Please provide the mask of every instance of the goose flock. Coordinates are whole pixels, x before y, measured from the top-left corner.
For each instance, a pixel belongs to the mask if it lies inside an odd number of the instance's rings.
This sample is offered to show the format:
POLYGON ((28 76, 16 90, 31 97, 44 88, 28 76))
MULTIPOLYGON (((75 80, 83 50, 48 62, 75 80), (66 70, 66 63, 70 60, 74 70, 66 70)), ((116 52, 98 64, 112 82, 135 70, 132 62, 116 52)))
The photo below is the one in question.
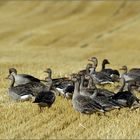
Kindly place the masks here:
POLYGON ((10 98, 16 101, 27 101, 31 100, 34 103, 39 104, 40 112, 44 106, 50 108, 55 101, 57 96, 61 96, 72 101, 73 108, 77 111, 81 113, 87 114, 91 114, 97 112, 101 112, 106 113, 104 112, 110 111, 114 109, 119 109, 125 107, 132 108, 136 108, 140 107, 139 99, 135 96, 133 91, 135 90, 140 91, 140 68, 135 68, 128 70, 127 66, 124 66, 120 69, 124 72, 120 75, 119 71, 110 68, 106 68, 106 64, 110 64, 108 60, 104 59, 102 63, 102 68, 100 71, 96 71, 98 64, 98 59, 94 56, 87 60, 91 62, 87 64, 86 68, 70 75, 69 77, 64 77, 53 79, 52 76, 52 71, 49 67, 43 72, 47 73, 47 77, 45 77, 43 81, 30 75, 24 74, 18 74, 16 68, 10 68, 8 77, 5 79, 10 79, 11 83, 9 89, 8 94, 10 98), (118 90, 118 92, 113 92, 105 89, 105 85, 111 85, 116 82, 120 82, 121 86, 118 90))

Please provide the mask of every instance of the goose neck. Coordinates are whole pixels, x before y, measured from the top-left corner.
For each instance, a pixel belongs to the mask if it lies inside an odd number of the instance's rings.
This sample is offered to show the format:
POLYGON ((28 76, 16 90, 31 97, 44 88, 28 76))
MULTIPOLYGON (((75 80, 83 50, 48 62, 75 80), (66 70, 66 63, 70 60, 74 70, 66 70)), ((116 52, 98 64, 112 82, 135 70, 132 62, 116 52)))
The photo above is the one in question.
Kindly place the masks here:
POLYGON ((119 92, 123 92, 124 86, 125 88, 125 79, 123 78, 121 78, 121 84, 122 84, 119 90, 119 92))
POLYGON ((95 87, 94 81, 93 80, 91 76, 90 75, 88 86, 88 88, 90 88, 93 87, 91 88, 95 87))
POLYGON ((74 99, 79 93, 79 89, 80 83, 77 79, 77 81, 75 81, 75 85, 73 97, 74 99))
POLYGON ((105 64, 103 60, 102 65, 102 70, 106 69, 105 68, 106 62, 105 64))
POLYGON ((11 81, 10 88, 14 87, 15 79, 15 78, 12 74, 11 77, 11 81))
POLYGON ((81 77, 80 90, 84 89, 83 88, 84 80, 85 80, 84 76, 81 76, 81 77))

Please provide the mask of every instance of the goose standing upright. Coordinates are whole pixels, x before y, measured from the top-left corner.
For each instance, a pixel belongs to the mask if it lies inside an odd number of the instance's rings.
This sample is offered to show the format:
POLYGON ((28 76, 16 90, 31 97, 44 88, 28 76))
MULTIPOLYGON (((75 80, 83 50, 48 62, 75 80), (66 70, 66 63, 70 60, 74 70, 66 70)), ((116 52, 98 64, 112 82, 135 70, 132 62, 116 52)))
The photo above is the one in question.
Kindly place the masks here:
POLYGON ((104 110, 101 105, 97 103, 92 99, 90 97, 81 95, 79 90, 80 86, 80 79, 78 75, 77 76, 72 78, 72 79, 75 83, 75 87, 74 92, 72 99, 72 103, 75 110, 82 113, 87 114, 91 114, 97 111, 104 112, 104 110))
POLYGON ((26 84, 30 82, 40 82, 40 80, 30 75, 26 74, 17 74, 17 70, 14 68, 10 68, 9 71, 9 76, 14 76, 15 80, 15 85, 18 85, 16 86, 26 84))
POLYGON ((90 72, 90 74, 91 74, 95 84, 100 84, 101 85, 108 84, 112 84, 114 82, 111 77, 110 77, 106 74, 102 72, 96 72, 96 68, 98 64, 98 61, 96 57, 92 57, 92 58, 88 60, 93 62, 92 69, 90 72))
MULTIPOLYGON (((110 91, 106 89, 98 88, 98 95, 108 97, 112 97, 110 96, 114 95, 114 92, 110 91)), ((89 80, 88 88, 97 89, 97 88, 91 75, 86 75, 86 78, 90 79, 89 80)))
POLYGON ((47 90, 44 90, 37 95, 33 103, 37 103, 40 109, 40 111, 42 111, 42 107, 46 107, 50 108, 55 101, 55 97, 56 99, 55 94, 51 89, 52 89, 52 83, 53 83, 51 78, 47 77, 49 78, 46 78, 47 84, 48 82, 47 87, 48 87, 47 90))
POLYGON ((109 111, 113 109, 120 108, 119 104, 114 100, 110 98, 112 97, 110 96, 105 96, 105 94, 103 94, 103 90, 106 94, 106 89, 105 92, 103 88, 101 94, 100 91, 102 90, 98 90, 98 88, 94 85, 92 88, 84 87, 83 88, 84 76, 81 76, 80 92, 81 95, 90 97, 92 99, 102 106, 103 107, 105 111, 109 111))

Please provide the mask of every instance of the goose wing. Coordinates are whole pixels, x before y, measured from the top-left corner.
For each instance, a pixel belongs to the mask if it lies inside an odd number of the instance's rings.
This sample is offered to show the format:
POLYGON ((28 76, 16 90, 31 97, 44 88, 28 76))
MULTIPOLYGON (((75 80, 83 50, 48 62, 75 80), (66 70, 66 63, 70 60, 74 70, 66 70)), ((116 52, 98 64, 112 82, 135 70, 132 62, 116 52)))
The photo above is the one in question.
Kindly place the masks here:
POLYGON ((39 79, 34 77, 30 75, 24 74, 17 74, 20 76, 24 78, 26 78, 30 80, 31 81, 36 82, 40 82, 40 80, 39 79))
POLYGON ((112 77, 110 77, 104 73, 102 72, 96 72, 98 73, 94 74, 91 75, 93 79, 94 80, 98 81, 100 83, 113 83, 112 79, 110 78, 112 77))
POLYGON ((36 97, 34 103, 44 103, 48 104, 49 107, 55 100, 55 94, 53 92, 49 91, 45 92, 40 92, 36 97))
POLYGON ((120 75, 118 71, 119 70, 107 69, 103 69, 102 72, 103 72, 110 76, 113 74, 113 75, 117 75, 120 76, 120 75))
POLYGON ((25 88, 27 87, 20 85, 22 86, 16 86, 11 89, 12 92, 17 94, 21 96, 28 95, 30 95, 34 96, 34 95, 31 89, 29 88, 25 88))
POLYGON ((76 101, 79 107, 80 105, 81 109, 82 107, 84 111, 88 113, 92 112, 96 111, 95 110, 104 112, 102 106, 92 99, 88 97, 84 96, 78 96, 78 97, 76 101))

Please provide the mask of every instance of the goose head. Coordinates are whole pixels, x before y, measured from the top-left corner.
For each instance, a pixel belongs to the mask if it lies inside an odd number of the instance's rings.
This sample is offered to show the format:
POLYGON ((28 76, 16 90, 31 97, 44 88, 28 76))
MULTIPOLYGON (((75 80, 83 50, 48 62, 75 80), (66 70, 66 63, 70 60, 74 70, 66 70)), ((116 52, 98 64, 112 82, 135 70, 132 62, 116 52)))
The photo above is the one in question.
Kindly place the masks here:
POLYGON ((124 73, 127 73, 127 69, 128 70, 126 65, 123 66, 119 69, 124 71, 124 73))
POLYGON ((92 57, 87 60, 90 61, 94 63, 97 68, 98 63, 98 59, 96 57, 92 57))
POLYGON ((14 68, 9 68, 9 74, 13 74, 17 75, 17 70, 14 68))
POLYGON ((90 72, 92 68, 92 64, 90 63, 88 63, 86 67, 86 74, 88 75, 90 72))
POLYGON ((105 64, 109 64, 111 63, 107 60, 109 59, 104 59, 102 63, 105 65, 105 64))
MULTIPOLYGON (((52 70, 49 68, 48 68, 43 72, 47 73, 49 78, 51 78, 52 74, 52 70)), ((45 79, 46 81, 46 78, 45 79)))
POLYGON ((48 73, 52 73, 52 70, 49 68, 48 68, 43 72, 50 74, 48 73))

